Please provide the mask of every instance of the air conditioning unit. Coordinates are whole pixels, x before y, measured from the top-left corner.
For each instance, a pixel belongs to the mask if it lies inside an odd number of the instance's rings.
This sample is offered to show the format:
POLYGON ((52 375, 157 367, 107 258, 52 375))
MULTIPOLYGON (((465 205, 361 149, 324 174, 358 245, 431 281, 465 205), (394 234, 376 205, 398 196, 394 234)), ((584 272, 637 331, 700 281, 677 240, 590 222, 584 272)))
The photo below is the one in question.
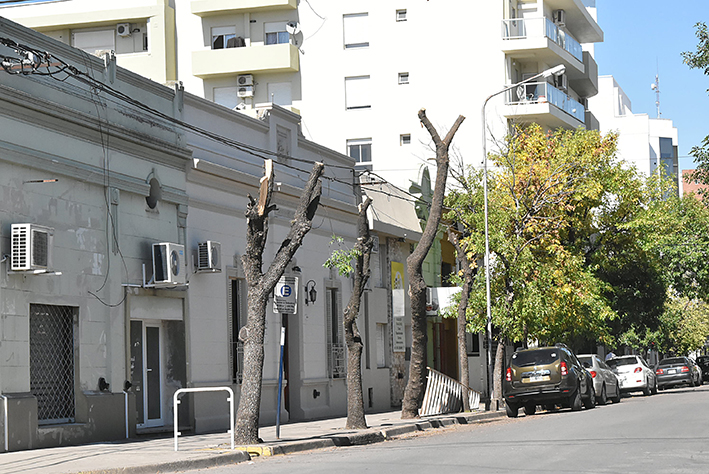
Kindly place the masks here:
POLYGON ((552 13, 552 19, 554 23, 558 26, 563 27, 565 26, 565 11, 560 9, 558 10, 554 10, 552 13))
POLYGON ((253 86, 239 86, 237 90, 237 96, 241 98, 250 98, 254 96, 254 93, 253 86))
POLYGON ((54 229, 33 224, 25 223, 23 224, 11 224, 11 271, 27 271, 46 270, 51 268, 52 256, 53 237, 54 229))
POLYGON ((197 261, 197 271, 207 272, 205 271, 217 272, 221 272, 221 263, 220 259, 221 251, 221 243, 214 241, 206 241, 198 244, 197 261))
POLYGON ((247 75, 239 75, 237 76, 237 80, 238 86, 252 86, 253 84, 253 75, 249 74, 245 74, 247 75))
POLYGON ((158 287, 184 285, 186 284, 186 275, 187 271, 185 263, 185 255, 184 246, 180 244, 170 243, 154 243, 152 246, 153 260, 153 275, 154 285, 158 287))
POLYGON ((118 36, 122 37, 126 37, 131 36, 131 27, 130 23, 120 23, 116 25, 116 32, 118 36))
POLYGON ((555 77, 554 81, 556 86, 559 90, 566 91, 568 90, 568 77, 565 73, 555 77))

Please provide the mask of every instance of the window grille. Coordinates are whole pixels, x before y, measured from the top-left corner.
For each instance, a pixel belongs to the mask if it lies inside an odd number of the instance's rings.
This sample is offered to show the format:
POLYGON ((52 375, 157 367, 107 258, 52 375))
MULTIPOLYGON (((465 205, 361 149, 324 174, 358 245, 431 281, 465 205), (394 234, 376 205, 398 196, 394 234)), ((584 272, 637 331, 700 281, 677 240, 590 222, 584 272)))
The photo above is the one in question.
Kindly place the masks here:
POLYGON ((50 424, 75 422, 75 407, 74 330, 76 309, 71 307, 37 304, 31 304, 30 309, 30 391, 36 397, 38 405, 38 424, 50 424))
POLYGON ((332 378, 344 378, 346 375, 346 351, 344 341, 341 297, 338 288, 327 288, 326 295, 327 312, 326 316, 327 324, 328 375, 332 378))
POLYGON ((243 377, 244 351, 243 344, 239 339, 239 333, 246 325, 246 313, 243 303, 243 280, 239 279, 228 279, 229 287, 227 293, 228 321, 230 360, 230 372, 233 383, 241 384, 243 377))

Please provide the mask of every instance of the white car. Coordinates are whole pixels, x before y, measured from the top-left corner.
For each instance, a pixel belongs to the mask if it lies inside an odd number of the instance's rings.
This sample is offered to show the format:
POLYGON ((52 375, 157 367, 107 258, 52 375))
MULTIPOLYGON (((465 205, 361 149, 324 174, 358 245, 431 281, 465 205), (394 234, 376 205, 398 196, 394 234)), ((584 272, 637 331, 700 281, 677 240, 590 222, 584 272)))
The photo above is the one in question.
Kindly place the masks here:
POLYGON ((621 384, 621 391, 625 393, 636 391, 642 391, 646 396, 657 393, 657 382, 654 370, 650 368, 647 362, 641 357, 637 355, 629 355, 615 357, 606 361, 606 364, 611 367, 616 374, 621 384))

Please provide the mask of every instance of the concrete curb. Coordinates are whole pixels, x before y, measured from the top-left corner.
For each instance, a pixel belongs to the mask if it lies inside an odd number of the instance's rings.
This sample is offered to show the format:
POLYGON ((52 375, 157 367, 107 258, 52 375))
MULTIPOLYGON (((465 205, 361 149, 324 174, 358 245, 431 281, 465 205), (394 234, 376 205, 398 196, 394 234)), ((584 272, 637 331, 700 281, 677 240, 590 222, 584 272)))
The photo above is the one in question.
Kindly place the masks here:
POLYGON ((85 471, 86 474, 153 474, 157 472, 176 472, 190 470, 202 469, 238 463, 251 460, 251 456, 245 451, 239 451, 207 456, 201 458, 160 463, 148 465, 135 466, 93 471, 85 471))

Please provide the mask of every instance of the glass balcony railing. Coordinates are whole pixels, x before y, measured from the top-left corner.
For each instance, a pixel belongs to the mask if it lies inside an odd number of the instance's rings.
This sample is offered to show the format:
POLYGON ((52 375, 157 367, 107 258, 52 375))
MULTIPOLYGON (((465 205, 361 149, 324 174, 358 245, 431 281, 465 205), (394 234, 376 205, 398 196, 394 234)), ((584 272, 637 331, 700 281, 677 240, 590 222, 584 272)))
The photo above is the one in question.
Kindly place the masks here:
POLYGON ((553 105, 567 113, 583 123, 585 122, 585 109, 583 105, 570 97, 565 93, 547 82, 534 82, 521 85, 508 91, 506 95, 506 105, 519 105, 548 103, 553 105))
POLYGON ((512 19, 502 20, 502 38, 506 40, 525 39, 535 37, 546 37, 553 41, 580 61, 583 61, 582 48, 579 42, 568 33, 561 29, 548 18, 529 18, 525 19, 512 19))

